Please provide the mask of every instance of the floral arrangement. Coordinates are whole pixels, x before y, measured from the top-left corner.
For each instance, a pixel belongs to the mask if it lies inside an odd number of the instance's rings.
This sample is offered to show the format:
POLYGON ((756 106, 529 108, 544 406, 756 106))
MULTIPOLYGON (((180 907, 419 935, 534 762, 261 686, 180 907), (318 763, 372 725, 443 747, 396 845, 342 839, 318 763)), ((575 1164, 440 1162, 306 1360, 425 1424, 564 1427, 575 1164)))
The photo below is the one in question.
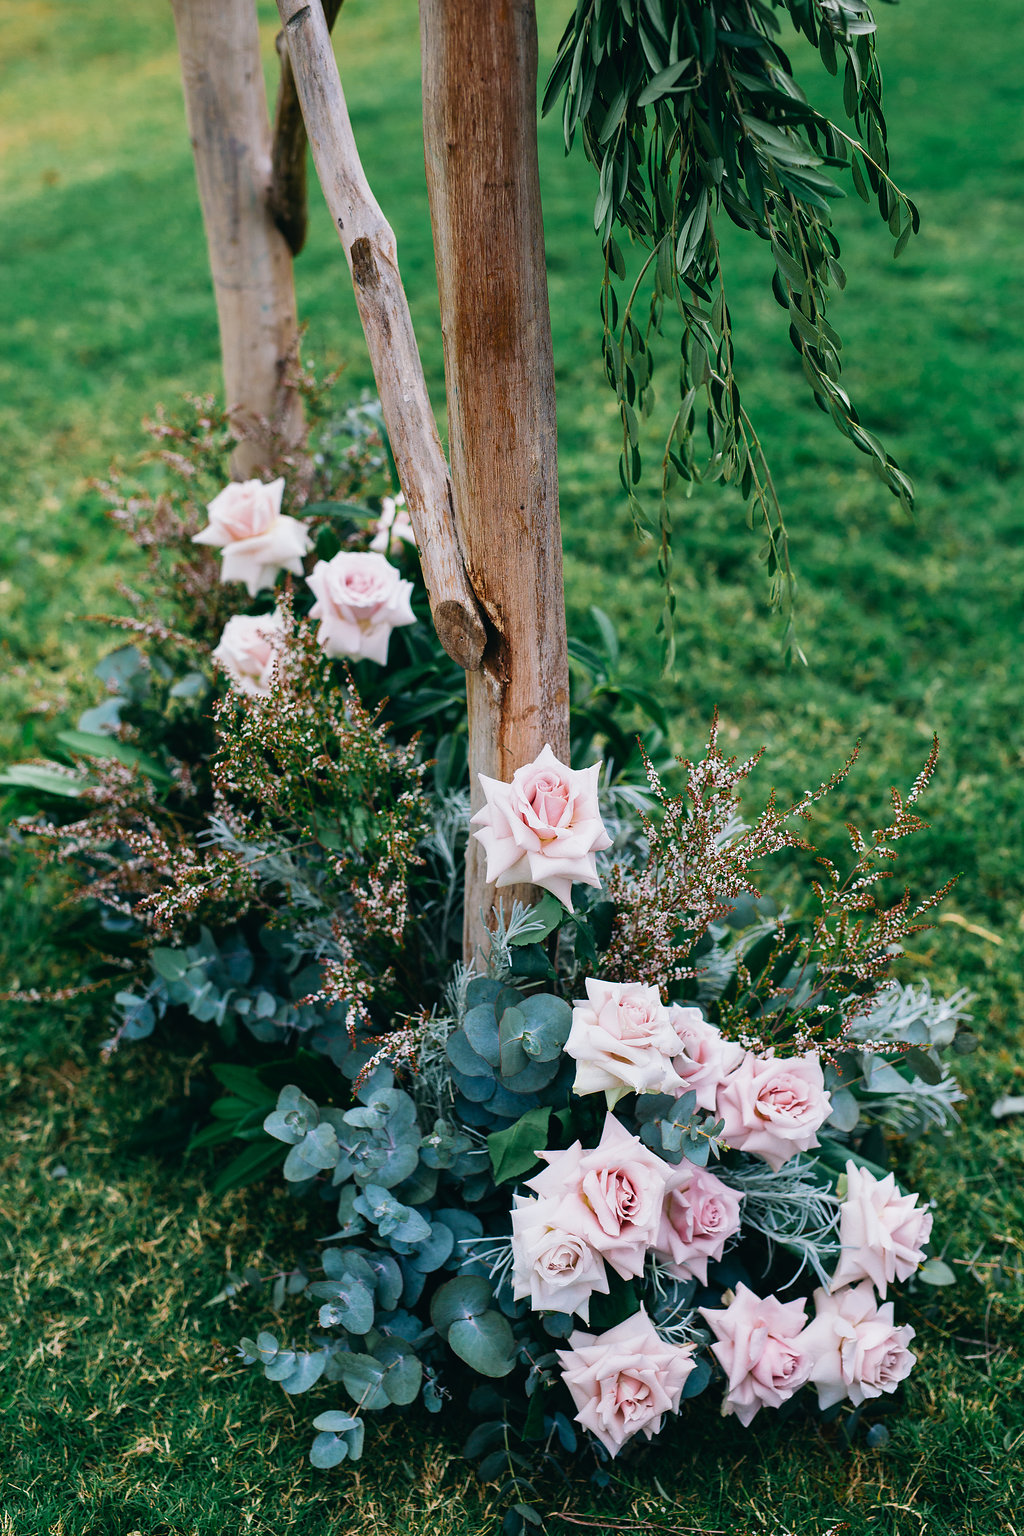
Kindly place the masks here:
POLYGON ((656 1434, 703 1393, 744 1424, 807 1393, 825 1415, 880 1405, 912 1370, 914 1329, 896 1319, 901 1287, 950 1282, 948 1267, 927 1255, 933 1214, 889 1172, 887 1139, 951 1125, 960 1095, 940 1053, 971 1048, 964 995, 943 1000, 891 976, 902 942, 941 897, 883 899, 898 840, 913 833, 936 752, 880 829, 851 832, 850 871, 820 859, 788 906, 761 894, 767 860, 790 849, 804 858, 803 826, 853 762, 795 803, 742 819, 739 788, 757 764, 724 757, 714 724, 702 759, 666 764, 658 701, 618 678, 608 620, 595 614, 606 655, 576 644, 571 763, 546 748, 504 783, 482 777, 484 806, 470 818, 460 676, 432 637, 413 542, 372 405, 351 410, 273 477, 219 485, 232 436, 208 402, 196 402, 184 428, 157 422, 158 462, 178 488, 112 493, 117 514, 150 556, 175 620, 120 619, 137 637, 100 664, 108 696, 60 739, 68 761, 19 765, 3 781, 46 805, 21 826, 81 872, 80 896, 98 913, 116 993, 110 1050, 191 1014, 236 1054, 213 1069, 226 1091, 191 1149, 243 1144, 217 1178, 220 1189, 278 1171, 330 1229, 315 1264, 303 1257, 273 1278, 274 1311, 305 1295, 316 1305, 305 1348, 268 1331, 241 1342, 240 1355, 290 1394, 331 1389, 313 1424, 312 1462, 326 1468, 361 1455, 367 1415, 419 1402, 433 1413, 470 1383, 476 1420, 466 1452, 516 1500, 509 1530, 532 1524, 530 1481, 549 1459, 589 1446, 600 1465, 656 1434), (477 838, 499 895, 488 952, 467 968, 460 955, 462 853, 477 838), (539 894, 530 905, 501 894, 526 882, 539 894))

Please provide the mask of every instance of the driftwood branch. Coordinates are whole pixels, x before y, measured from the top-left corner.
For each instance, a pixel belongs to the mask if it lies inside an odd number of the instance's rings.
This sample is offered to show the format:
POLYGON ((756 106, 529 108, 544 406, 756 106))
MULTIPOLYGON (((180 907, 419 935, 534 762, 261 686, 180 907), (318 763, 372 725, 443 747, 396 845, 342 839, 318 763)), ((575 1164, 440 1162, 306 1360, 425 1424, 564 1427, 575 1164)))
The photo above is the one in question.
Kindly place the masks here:
MULTIPOLYGON (((426 166, 439 288, 449 413, 449 437, 457 527, 472 586, 491 624, 482 668, 467 677, 470 770, 474 810, 482 803, 478 772, 506 782, 548 743, 564 762, 569 747, 569 683, 557 481, 554 374, 537 153, 537 42, 533 0, 420 0, 426 166)), ((468 852, 464 944, 467 961, 488 948, 480 912, 491 912, 495 891, 485 883, 483 850, 473 839, 468 852)), ((500 892, 506 898, 535 899, 537 893, 528 887, 500 892)))
MULTIPOLYGON (((299 343, 290 251, 269 212, 270 132, 254 0, 173 0, 188 126, 192 144, 217 308, 226 400, 230 412, 272 421, 295 443, 302 435, 301 403, 288 375, 299 343)), ((243 478, 262 467, 262 447, 247 439, 239 444, 232 459, 233 472, 243 478)))
POLYGON ((431 408, 409 310, 398 267, 395 237, 374 197, 362 169, 320 0, 277 0, 289 54, 318 177, 347 258, 391 446, 415 532, 434 623, 444 649, 466 670, 478 668, 487 638, 484 621, 466 573, 455 528, 451 480, 431 408))
MULTIPOLYGON (((294 256, 300 254, 306 240, 308 217, 307 188, 307 135, 284 32, 277 35, 276 46, 280 63, 280 74, 272 137, 272 160, 269 205, 271 214, 294 256)), ((327 29, 331 32, 343 0, 324 0, 323 7, 327 29)))

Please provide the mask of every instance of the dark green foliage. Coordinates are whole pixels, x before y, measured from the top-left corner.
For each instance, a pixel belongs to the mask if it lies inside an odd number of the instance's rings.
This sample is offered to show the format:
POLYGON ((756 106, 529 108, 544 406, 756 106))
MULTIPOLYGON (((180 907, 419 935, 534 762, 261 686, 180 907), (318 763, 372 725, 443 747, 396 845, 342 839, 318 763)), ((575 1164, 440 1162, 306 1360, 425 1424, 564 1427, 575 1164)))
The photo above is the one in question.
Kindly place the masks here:
POLYGON ((858 196, 877 205, 901 252, 919 224, 918 211, 890 178, 874 17, 865 0, 578 0, 547 85, 545 111, 564 95, 563 130, 567 152, 578 135, 600 181, 593 221, 606 258, 601 298, 605 369, 618 403, 623 435, 618 473, 638 531, 650 528, 640 497, 643 470, 641 421, 654 407, 655 335, 681 331, 679 402, 662 453, 658 568, 667 592, 662 618, 670 666, 673 657, 672 490, 720 480, 737 486, 766 531, 765 558, 774 603, 791 602, 793 586, 785 524, 765 453, 740 397, 719 227, 720 214, 768 243, 774 260, 772 291, 789 318, 789 334, 817 404, 863 453, 904 506, 912 504, 912 484, 858 414, 839 381, 841 340, 826 315, 832 290, 846 284, 828 201, 844 195, 833 174, 848 167, 858 196), (780 39, 780 10, 817 49, 828 73, 843 72, 842 108, 854 136, 806 99, 780 39), (647 253, 638 272, 614 239, 613 228, 626 233, 647 253), (706 427, 707 455, 699 454, 694 440, 706 427), (621 307, 614 281, 623 283, 628 296, 621 307))

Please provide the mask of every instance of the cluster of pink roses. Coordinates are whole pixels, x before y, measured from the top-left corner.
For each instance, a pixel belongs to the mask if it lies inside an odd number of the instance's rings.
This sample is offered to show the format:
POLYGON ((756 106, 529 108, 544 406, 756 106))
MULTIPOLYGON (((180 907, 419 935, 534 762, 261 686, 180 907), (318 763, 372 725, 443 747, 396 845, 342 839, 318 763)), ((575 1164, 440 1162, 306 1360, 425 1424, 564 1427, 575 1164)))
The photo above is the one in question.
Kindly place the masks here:
MULTIPOLYGON (((708 1260, 721 1257, 726 1241, 739 1227, 740 1198, 713 1174, 685 1163, 675 1168, 657 1156, 608 1112, 598 1147, 586 1151, 579 1142, 563 1151, 540 1153, 548 1167, 526 1183, 536 1196, 515 1195, 513 1215, 513 1286, 516 1299, 529 1298, 534 1310, 557 1310, 589 1319, 590 1297, 610 1290, 606 1265, 624 1279, 641 1276, 648 1254, 655 1253, 671 1273, 682 1279, 692 1275, 706 1283, 708 1260)), ((599 1337, 574 1330, 567 1350, 559 1352, 564 1379, 577 1404, 579 1421, 601 1439, 612 1455, 636 1432, 654 1435, 665 1412, 677 1412, 683 1386, 694 1365, 694 1345, 668 1343, 658 1335, 644 1309, 599 1337)))
POLYGON ((572 1026, 565 1049, 578 1063, 574 1091, 581 1095, 604 1091, 609 1108, 627 1093, 696 1094, 697 1105, 723 1122, 722 1139, 730 1146, 761 1157, 775 1170, 795 1154, 818 1145, 817 1132, 831 1111, 820 1062, 812 1052, 798 1058, 777 1059, 772 1051, 757 1054, 725 1039, 695 1007, 664 1006, 657 988, 637 983, 615 983, 587 978, 587 997, 574 1003, 572 1026))
POLYGON ((850 1161, 846 1168, 847 1192, 840 1209, 841 1256, 829 1289, 813 1292, 814 1317, 807 1323, 803 1300, 782 1303, 774 1296, 762 1298, 740 1284, 724 1309, 700 1309, 718 1341, 711 1347, 727 1375, 723 1414, 734 1413, 747 1426, 761 1407, 777 1407, 807 1382, 816 1388, 821 1409, 847 1399, 855 1405, 893 1390, 909 1373, 916 1359, 908 1346, 915 1334, 912 1326, 895 1327, 892 1302, 877 1303, 875 1291, 884 1299, 890 1282, 906 1280, 922 1262, 932 1225, 931 1212, 918 1206, 917 1194, 899 1194, 892 1174, 880 1179, 850 1161))
MULTIPOLYGON (((715 1337, 712 1347, 728 1383, 722 1409, 748 1425, 762 1407, 779 1407, 806 1383, 815 1386, 822 1410, 846 1399, 855 1405, 893 1391, 914 1366, 913 1327, 895 1325, 892 1301, 878 1304, 874 1286, 884 1298, 889 1281, 906 1279, 921 1262, 931 1226, 931 1213, 917 1206, 917 1195, 899 1195, 891 1175, 881 1181, 851 1162, 847 1166, 848 1194, 841 1208, 842 1257, 829 1290, 816 1289, 809 1323, 804 1299, 762 1298, 740 1283, 723 1308, 700 1308, 715 1337)), ((529 1296, 533 1306, 578 1312, 586 1321, 591 1293, 609 1289, 602 1259, 623 1276, 638 1276, 648 1250, 667 1261, 669 1270, 705 1281, 707 1261, 721 1256, 725 1238, 739 1227, 739 1199, 721 1181, 697 1168, 671 1169, 608 1116, 599 1148, 543 1154, 549 1167, 529 1183, 540 1199, 517 1197, 513 1220, 514 1284, 516 1298, 529 1296), (708 1205, 730 1200, 708 1221, 708 1205)), ((693 1367, 694 1344, 677 1345, 660 1338, 644 1309, 600 1336, 575 1330, 559 1356, 564 1380, 577 1404, 577 1419, 600 1439, 613 1457, 636 1432, 656 1433, 666 1412, 676 1412, 685 1381, 693 1367)))
POLYGON ((648 1253, 656 1254, 677 1279, 693 1276, 706 1284, 708 1261, 721 1258, 727 1241, 739 1228, 740 1197, 712 1173, 685 1162, 676 1167, 663 1161, 608 1112, 598 1147, 587 1150, 578 1141, 566 1150, 538 1154, 549 1166, 526 1183, 537 1198, 516 1194, 512 1213, 515 1298, 529 1297, 533 1309, 576 1313, 587 1322, 591 1294, 609 1292, 606 1264, 625 1280, 642 1275, 648 1253))
MULTIPOLYGON (((385 665, 392 629, 416 622, 410 603, 412 587, 380 551, 396 540, 414 542, 408 514, 387 499, 369 552, 341 551, 329 561, 318 561, 306 581, 317 599, 310 616, 319 620, 318 641, 328 656, 364 657, 385 665)), ((194 542, 222 549, 222 581, 244 581, 250 596, 274 585, 280 569, 300 576, 311 544, 307 524, 281 513, 284 479, 265 484, 258 480, 230 484, 208 505, 209 525, 194 536, 194 542)), ((284 640, 284 621, 278 613, 267 616, 238 615, 229 620, 213 655, 237 687, 252 694, 267 694, 284 640)))

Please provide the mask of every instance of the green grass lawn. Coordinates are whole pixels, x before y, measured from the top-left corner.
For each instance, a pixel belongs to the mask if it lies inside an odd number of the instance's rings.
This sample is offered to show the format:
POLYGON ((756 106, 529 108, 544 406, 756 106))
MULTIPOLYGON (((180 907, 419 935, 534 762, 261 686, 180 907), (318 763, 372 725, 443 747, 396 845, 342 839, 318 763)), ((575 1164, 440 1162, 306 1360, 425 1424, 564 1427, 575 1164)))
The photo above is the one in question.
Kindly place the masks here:
MULTIPOLYGON (((895 265, 887 235, 853 197, 836 212, 852 280, 836 308, 854 400, 918 484, 919 512, 909 520, 810 402, 769 289, 762 251, 732 242, 734 308, 745 397, 771 455, 790 526, 807 669, 789 667, 739 499, 708 489, 677 512, 678 665, 665 689, 679 749, 695 751, 716 703, 734 751, 768 745, 759 783, 789 791, 817 781, 861 737, 864 756, 832 814, 876 822, 891 782, 910 783, 938 730, 944 753, 926 808, 933 826, 906 853, 907 876, 921 891, 963 871, 938 927, 916 939, 905 971, 974 990, 982 1050, 964 1064, 972 1099, 955 1140, 907 1150, 906 1177, 936 1201, 936 1242, 961 1275, 954 1291, 909 1300, 922 1361, 900 1401, 886 1449, 851 1451, 810 1419, 741 1432, 701 1402, 660 1448, 627 1465, 604 1493, 551 1487, 547 1530, 717 1530, 734 1535, 1020 1531, 1024 1226, 1021 1128, 989 1116, 995 1097, 1022 1089, 1024 669, 1020 253, 1024 238, 1024 14, 1014 0, 994 0, 969 20, 952 0, 914 1, 879 15, 895 175, 922 207, 924 231, 895 265)), ((273 1185, 214 1201, 205 1165, 157 1155, 132 1139, 142 1118, 201 1089, 209 1046, 198 1037, 135 1047, 102 1064, 103 1020, 87 998, 56 1008, 4 1007, 0 1210, 5 1279, 0 1400, 9 1448, 0 1469, 0 1536, 189 1536, 193 1533, 483 1533, 494 1515, 459 1456, 459 1434, 417 1420, 383 1429, 358 1469, 316 1474, 304 1460, 308 1423, 325 1393, 290 1402, 263 1380, 240 1379, 229 1346, 271 1314, 258 1294, 208 1308, 226 1267, 289 1259, 303 1239, 302 1212, 273 1185)), ((0 78, 0 278, 7 345, 0 354, 0 756, 37 751, 92 697, 87 671, 109 639, 87 616, 121 607, 116 583, 139 572, 88 480, 142 445, 139 416, 186 391, 217 387, 216 327, 183 114, 169 7, 0 0, 6 66, 0 78)), ((586 639, 590 603, 606 607, 623 631, 639 675, 656 673, 659 597, 650 552, 634 542, 617 482, 615 409, 600 372, 593 172, 563 155, 556 122, 541 131, 560 417, 560 473, 571 624, 586 639)), ((413 0, 346 0, 337 43, 355 127, 371 179, 393 223, 434 401, 441 402, 440 342, 418 123, 418 48, 413 0)), ((309 356, 346 363, 341 395, 372 384, 343 258, 316 193, 310 242, 296 269, 309 356)), ((47 986, 66 980, 53 936, 58 883, 35 882, 16 847, 5 857, 0 934, 8 985, 47 986)), ((543 4, 542 45, 551 57, 563 9, 543 4)), ((270 67, 274 7, 261 5, 270 67)))

